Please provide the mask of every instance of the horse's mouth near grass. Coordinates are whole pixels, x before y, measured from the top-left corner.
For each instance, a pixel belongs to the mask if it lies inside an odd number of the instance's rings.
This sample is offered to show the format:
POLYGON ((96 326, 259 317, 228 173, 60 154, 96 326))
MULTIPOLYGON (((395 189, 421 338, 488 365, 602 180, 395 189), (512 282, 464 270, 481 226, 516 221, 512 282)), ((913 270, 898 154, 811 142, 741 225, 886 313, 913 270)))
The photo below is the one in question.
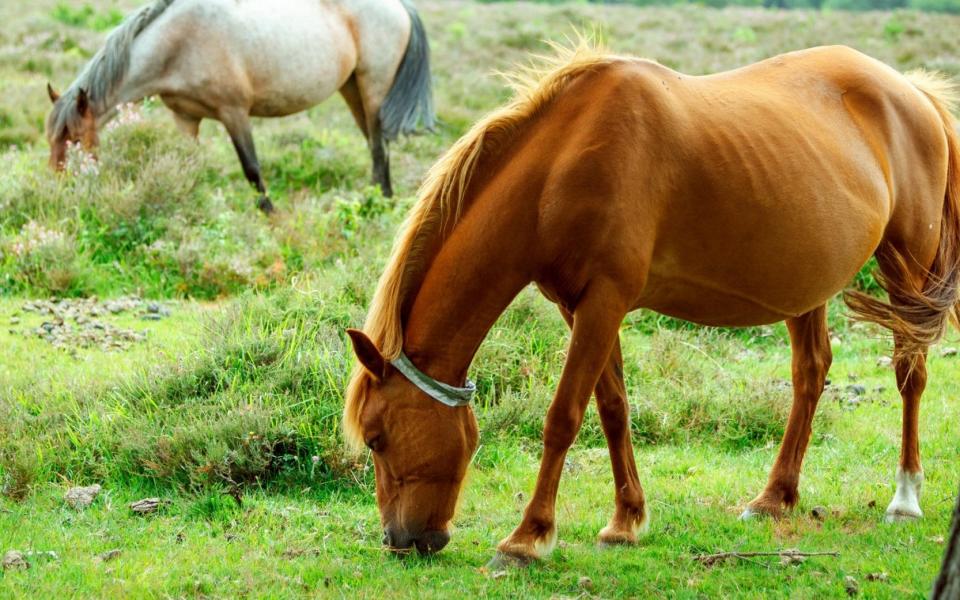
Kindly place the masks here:
POLYGON ((422 556, 432 555, 443 549, 448 543, 450 538, 449 533, 442 531, 429 531, 417 536, 412 536, 406 533, 398 533, 388 528, 384 530, 383 543, 394 555, 401 556, 411 554, 414 550, 422 556))

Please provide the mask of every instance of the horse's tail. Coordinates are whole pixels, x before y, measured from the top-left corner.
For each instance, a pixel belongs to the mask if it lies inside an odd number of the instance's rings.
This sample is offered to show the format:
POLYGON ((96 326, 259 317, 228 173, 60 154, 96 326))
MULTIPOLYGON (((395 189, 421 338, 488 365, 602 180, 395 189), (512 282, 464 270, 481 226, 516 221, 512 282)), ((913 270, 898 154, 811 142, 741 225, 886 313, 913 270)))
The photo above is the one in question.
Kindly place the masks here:
POLYGON ((383 136, 389 141, 395 140, 400 134, 408 135, 415 132, 421 127, 431 131, 436 123, 433 100, 430 65, 430 49, 425 29, 417 11, 410 0, 400 0, 410 17, 411 29, 409 41, 390 90, 380 109, 380 119, 383 136))
POLYGON ((890 305, 864 293, 850 291, 845 294, 846 303, 860 318, 877 323, 892 330, 898 337, 902 354, 915 358, 943 336, 949 321, 960 328, 960 195, 960 140, 950 111, 960 99, 957 88, 941 76, 921 71, 907 74, 910 80, 933 104, 941 118, 948 145, 947 183, 942 210, 939 245, 933 262, 926 274, 925 281, 918 282, 916 277, 917 269, 914 257, 905 257, 888 243, 882 244, 876 253, 884 271, 879 281, 893 301, 890 305))

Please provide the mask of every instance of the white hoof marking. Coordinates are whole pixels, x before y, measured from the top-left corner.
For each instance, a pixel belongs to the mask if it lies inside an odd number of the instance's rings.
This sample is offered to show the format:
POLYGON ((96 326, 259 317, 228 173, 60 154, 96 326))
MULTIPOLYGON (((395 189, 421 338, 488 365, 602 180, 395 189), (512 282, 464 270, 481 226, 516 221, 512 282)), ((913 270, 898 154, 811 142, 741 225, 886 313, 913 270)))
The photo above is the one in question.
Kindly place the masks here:
POLYGON ((648 534, 650 527, 650 511, 649 506, 645 508, 644 515, 642 519, 634 528, 634 534, 638 537, 644 536, 648 534))
POLYGON ((915 473, 909 473, 898 467, 896 478, 897 487, 894 497, 886 511, 886 522, 892 522, 920 519, 923 515, 919 502, 924 475, 922 471, 915 473))
POLYGON ((538 558, 542 558, 550 554, 555 549, 558 538, 558 533, 555 525, 543 538, 541 538, 534 542, 534 550, 538 558))

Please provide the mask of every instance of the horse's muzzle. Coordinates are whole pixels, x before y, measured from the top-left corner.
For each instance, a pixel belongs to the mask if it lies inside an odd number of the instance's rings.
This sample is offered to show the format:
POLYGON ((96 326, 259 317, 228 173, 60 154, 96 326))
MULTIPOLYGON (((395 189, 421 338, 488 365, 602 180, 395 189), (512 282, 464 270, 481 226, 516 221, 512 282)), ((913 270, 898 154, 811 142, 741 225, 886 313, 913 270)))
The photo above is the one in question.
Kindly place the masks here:
POLYGON ((429 531, 414 535, 387 526, 384 531, 383 543, 393 552, 399 554, 408 553, 413 547, 422 555, 433 554, 443 549, 449 541, 450 537, 448 532, 439 530, 429 531))

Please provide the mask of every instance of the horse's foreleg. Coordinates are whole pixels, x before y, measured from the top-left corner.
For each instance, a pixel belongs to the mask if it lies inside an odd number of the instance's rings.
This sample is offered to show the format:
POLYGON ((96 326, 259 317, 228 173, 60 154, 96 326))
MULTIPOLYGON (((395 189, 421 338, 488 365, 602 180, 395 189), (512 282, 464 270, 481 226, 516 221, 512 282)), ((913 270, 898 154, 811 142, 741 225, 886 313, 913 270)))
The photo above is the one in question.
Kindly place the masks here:
POLYGON ((896 476, 896 493, 886 511, 886 517, 889 522, 914 519, 922 517, 919 499, 924 476, 920 460, 919 439, 919 412, 921 396, 926 386, 927 374, 925 365, 926 353, 913 357, 905 356, 901 350, 901 344, 896 334, 894 357, 897 383, 903 400, 902 445, 899 467, 896 476))
POLYGON ((273 205, 267 195, 266 187, 261 175, 261 170, 257 156, 250 123, 247 115, 242 112, 233 112, 220 118, 228 132, 238 155, 246 178, 257 190, 261 194, 256 205, 263 212, 270 215, 274 210, 273 205))
MULTIPOLYGON (((601 530, 598 537, 601 544, 630 544, 636 542, 638 534, 643 533, 649 524, 643 490, 639 480, 631 439, 629 409, 623 375, 623 363, 620 345, 618 338, 594 390, 601 423, 607 440, 615 486, 615 513, 606 527, 601 530)), ((574 319, 568 311, 561 309, 564 318, 571 327, 574 319)))
POLYGON ((741 518, 748 518, 758 512, 780 518, 784 507, 793 507, 799 499, 798 487, 800 471, 812 431, 812 422, 832 360, 832 356, 826 322, 826 307, 822 306, 812 311, 787 321, 792 347, 792 374, 794 397, 791 413, 779 452, 764 491, 749 504, 741 518))
POLYGON ((498 545, 498 555, 494 559, 494 564, 513 561, 523 563, 540 558, 551 551, 556 541, 555 502, 565 457, 579 430, 586 407, 617 339, 619 326, 628 309, 614 282, 594 280, 573 312, 573 329, 567 358, 558 388, 545 420, 543 455, 534 493, 517 528, 498 545))
POLYGON ((599 415, 608 445, 615 485, 615 512, 608 525, 601 530, 598 537, 600 544, 629 544, 636 543, 638 535, 646 532, 649 521, 643 490, 640 483, 632 447, 629 411, 623 374, 623 366, 620 346, 618 341, 602 374, 595 390, 599 415))

